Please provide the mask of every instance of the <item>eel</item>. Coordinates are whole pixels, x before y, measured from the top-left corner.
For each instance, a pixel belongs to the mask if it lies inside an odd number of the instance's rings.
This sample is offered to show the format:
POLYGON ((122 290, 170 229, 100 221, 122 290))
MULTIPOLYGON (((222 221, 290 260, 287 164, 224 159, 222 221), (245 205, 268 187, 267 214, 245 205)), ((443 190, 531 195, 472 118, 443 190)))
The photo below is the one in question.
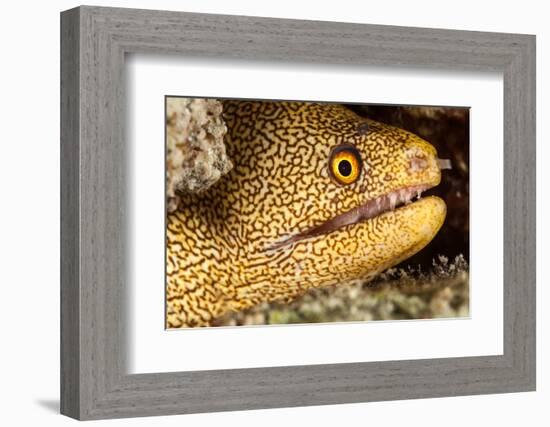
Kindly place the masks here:
POLYGON ((197 194, 182 194, 177 210, 166 216, 166 328, 209 326, 229 312, 242 310, 263 302, 279 301, 288 302, 312 288, 341 284, 355 279, 370 280, 381 272, 415 254, 430 242, 443 224, 446 214, 446 206, 443 200, 434 196, 421 197, 421 193, 439 184, 441 172, 435 148, 419 137, 404 130, 361 117, 342 105, 302 102, 223 101, 223 116, 228 128, 225 138, 228 155, 234 164, 233 169, 205 192, 197 194))

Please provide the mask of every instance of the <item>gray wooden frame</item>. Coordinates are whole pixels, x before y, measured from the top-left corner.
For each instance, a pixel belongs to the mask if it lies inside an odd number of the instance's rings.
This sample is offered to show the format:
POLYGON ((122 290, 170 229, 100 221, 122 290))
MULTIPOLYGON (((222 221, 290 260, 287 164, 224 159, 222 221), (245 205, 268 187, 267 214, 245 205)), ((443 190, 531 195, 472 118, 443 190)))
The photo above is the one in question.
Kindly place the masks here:
POLYGON ((535 36, 474 32, 155 11, 90 7, 85 6, 61 13, 61 413, 80 419, 94 419, 313 405, 459 395, 527 391, 535 389, 535 36), (125 280, 127 276, 125 206, 124 54, 137 52, 334 64, 409 66, 456 70, 490 70, 504 73, 504 355, 494 356, 359 363, 128 375, 125 370, 125 280))

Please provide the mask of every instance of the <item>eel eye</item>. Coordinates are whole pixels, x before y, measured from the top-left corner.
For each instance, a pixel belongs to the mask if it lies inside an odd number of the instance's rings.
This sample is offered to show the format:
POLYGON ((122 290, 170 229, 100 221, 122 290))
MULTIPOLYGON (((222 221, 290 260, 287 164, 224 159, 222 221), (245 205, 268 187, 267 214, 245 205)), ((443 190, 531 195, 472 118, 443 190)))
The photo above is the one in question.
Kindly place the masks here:
POLYGON ((361 157, 358 151, 354 146, 346 144, 338 146, 332 149, 329 158, 329 171, 332 178, 338 183, 342 185, 350 185, 357 181, 360 175, 362 167, 361 157))

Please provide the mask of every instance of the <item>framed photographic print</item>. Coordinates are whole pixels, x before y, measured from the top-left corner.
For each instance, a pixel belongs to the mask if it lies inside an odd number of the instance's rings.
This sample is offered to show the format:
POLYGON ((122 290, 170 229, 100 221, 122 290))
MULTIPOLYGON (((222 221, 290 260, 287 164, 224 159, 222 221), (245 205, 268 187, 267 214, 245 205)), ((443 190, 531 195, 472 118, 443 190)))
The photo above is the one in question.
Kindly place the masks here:
POLYGON ((81 420, 535 390, 535 36, 94 7, 83 6, 61 14, 61 162, 62 166, 61 413, 81 420))

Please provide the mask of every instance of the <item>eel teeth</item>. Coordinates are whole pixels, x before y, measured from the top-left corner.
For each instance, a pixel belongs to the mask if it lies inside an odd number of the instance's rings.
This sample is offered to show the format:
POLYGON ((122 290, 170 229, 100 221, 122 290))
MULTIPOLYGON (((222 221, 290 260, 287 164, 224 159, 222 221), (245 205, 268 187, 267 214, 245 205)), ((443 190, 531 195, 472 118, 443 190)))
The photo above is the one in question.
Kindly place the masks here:
POLYGON ((268 247, 267 250, 274 250, 301 240, 323 234, 329 233, 339 228, 373 218, 386 212, 391 211, 402 205, 411 203, 415 196, 420 199, 422 193, 432 187, 432 185, 414 185, 392 191, 386 194, 370 200, 362 205, 334 217, 318 225, 288 237, 281 241, 275 243, 268 247))

